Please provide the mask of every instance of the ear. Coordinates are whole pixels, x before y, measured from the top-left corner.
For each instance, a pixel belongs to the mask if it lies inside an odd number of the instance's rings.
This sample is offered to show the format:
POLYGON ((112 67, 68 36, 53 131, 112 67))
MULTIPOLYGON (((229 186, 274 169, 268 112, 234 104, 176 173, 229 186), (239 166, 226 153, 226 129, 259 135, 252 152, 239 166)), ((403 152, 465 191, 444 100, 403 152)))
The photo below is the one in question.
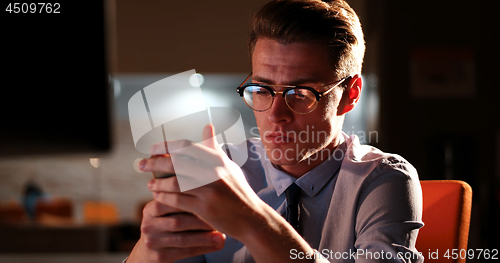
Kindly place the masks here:
POLYGON ((344 88, 344 91, 338 108, 337 115, 342 115, 347 113, 351 111, 355 107, 359 100, 361 94, 362 84, 361 75, 357 74, 346 80, 343 84, 344 88))

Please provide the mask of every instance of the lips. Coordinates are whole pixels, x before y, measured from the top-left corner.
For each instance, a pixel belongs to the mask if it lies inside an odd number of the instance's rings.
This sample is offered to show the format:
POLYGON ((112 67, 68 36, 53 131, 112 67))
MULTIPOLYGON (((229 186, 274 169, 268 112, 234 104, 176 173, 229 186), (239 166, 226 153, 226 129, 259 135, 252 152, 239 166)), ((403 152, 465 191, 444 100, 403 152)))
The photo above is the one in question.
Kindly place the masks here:
POLYGON ((266 132, 265 137, 264 137, 266 142, 277 144, 282 144, 291 143, 295 141, 295 140, 293 136, 290 136, 290 133, 282 132, 266 132))

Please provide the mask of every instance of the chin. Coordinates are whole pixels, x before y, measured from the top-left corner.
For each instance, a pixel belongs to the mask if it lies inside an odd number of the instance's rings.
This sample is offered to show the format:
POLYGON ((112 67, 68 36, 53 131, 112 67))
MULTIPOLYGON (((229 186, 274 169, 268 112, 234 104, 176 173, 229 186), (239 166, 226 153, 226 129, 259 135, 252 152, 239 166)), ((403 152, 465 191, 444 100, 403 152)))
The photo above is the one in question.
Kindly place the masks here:
POLYGON ((287 146, 289 147, 270 147, 266 144, 266 154, 269 159, 273 164, 280 165, 291 165, 299 163, 307 159, 314 154, 314 151, 307 151, 307 149, 301 149, 298 144, 293 144, 293 147, 287 146))

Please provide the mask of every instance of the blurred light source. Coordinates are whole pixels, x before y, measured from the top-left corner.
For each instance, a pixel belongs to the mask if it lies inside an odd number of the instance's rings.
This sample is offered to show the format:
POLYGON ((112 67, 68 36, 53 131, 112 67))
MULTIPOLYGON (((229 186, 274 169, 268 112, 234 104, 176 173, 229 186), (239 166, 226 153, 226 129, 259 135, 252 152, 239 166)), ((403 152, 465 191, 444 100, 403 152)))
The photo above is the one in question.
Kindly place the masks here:
POLYGON ((100 167, 101 161, 101 159, 99 158, 90 158, 90 164, 95 168, 96 168, 100 167))
POLYGON ((133 167, 135 171, 139 173, 143 173, 143 171, 141 171, 138 167, 139 162, 143 159, 142 158, 138 158, 134 160, 133 167))
POLYGON ((114 96, 115 99, 119 97, 121 93, 121 84, 119 80, 114 78, 112 78, 113 82, 111 83, 113 84, 114 96))
POLYGON ((202 74, 196 73, 192 75, 191 75, 189 79, 190 85, 194 87, 200 87, 204 82, 204 78, 202 74))

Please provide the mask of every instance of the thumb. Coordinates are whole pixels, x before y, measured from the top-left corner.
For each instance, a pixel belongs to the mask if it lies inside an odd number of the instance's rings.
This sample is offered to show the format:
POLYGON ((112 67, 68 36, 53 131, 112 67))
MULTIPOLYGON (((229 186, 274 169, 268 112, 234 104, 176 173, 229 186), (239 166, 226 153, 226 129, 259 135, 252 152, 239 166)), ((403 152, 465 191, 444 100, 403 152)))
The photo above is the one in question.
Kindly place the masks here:
POLYGON ((212 124, 209 124, 204 127, 202 135, 202 144, 206 146, 214 149, 218 149, 219 147, 219 145, 216 139, 216 138, 212 124))

